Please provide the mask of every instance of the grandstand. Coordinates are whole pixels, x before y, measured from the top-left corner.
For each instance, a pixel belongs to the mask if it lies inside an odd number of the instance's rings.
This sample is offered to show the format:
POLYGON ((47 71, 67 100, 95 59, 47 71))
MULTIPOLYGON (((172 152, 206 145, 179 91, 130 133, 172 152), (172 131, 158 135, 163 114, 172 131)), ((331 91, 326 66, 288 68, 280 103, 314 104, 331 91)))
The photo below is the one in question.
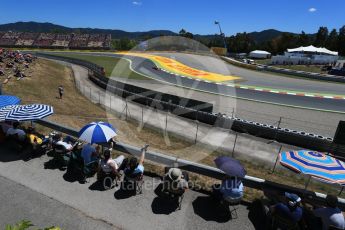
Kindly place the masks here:
POLYGON ((111 39, 111 34, 65 34, 43 33, 17 32, 4 32, 0 31, 0 47, 10 47, 17 48, 15 47, 36 48, 59 48, 82 49, 110 49, 111 39))
POLYGON ((57 34, 54 41, 53 40, 52 47, 55 47, 68 48, 69 44, 71 40, 71 35, 69 34, 57 34))
POLYGON ((34 42, 38 36, 38 34, 34 33, 28 33, 24 32, 26 33, 22 33, 17 40, 15 44, 17 46, 29 46, 33 45, 34 42))

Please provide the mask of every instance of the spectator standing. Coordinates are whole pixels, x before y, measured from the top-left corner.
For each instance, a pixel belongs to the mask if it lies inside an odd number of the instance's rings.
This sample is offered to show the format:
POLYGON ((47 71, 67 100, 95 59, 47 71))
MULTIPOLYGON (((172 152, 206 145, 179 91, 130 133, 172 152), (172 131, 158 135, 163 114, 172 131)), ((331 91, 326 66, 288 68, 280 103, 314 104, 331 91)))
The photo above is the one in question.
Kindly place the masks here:
POLYGON ((59 99, 62 99, 64 93, 64 89, 62 85, 61 84, 58 88, 59 95, 59 99))

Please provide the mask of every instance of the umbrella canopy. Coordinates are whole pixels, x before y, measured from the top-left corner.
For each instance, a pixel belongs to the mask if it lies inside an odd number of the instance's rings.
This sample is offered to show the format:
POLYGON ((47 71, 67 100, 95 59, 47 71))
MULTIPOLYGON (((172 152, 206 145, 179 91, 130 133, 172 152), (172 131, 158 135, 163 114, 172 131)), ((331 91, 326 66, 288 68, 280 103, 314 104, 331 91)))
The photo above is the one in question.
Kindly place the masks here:
POLYGON ((17 97, 16 96, 4 95, 0 95, 0 108, 2 108, 9 105, 17 105, 19 104, 21 100, 17 97))
POLYGON ((0 122, 6 121, 5 120, 6 115, 10 112, 8 111, 10 111, 15 108, 19 106, 20 105, 10 105, 0 108, 0 122))
POLYGON ((228 175, 231 176, 243 178, 246 174, 246 171, 240 162, 237 160, 227 156, 223 156, 216 158, 214 161, 217 167, 218 168, 223 171, 228 175))
POLYGON ((53 108, 52 106, 40 104, 32 104, 30 105, 20 105, 14 108, 7 113, 5 117, 5 120, 14 121, 30 121, 42 119, 54 113, 53 108))
POLYGON ((93 122, 83 127, 79 132, 79 139, 92 144, 95 143, 106 143, 112 138, 116 136, 116 130, 111 124, 103 122, 93 122))
POLYGON ((321 180, 325 182, 338 184, 345 185, 345 163, 335 158, 330 156, 323 153, 305 150, 301 150, 299 151, 293 151, 283 152, 279 154, 281 166, 282 165, 298 173, 301 173, 309 175, 317 179, 321 180))

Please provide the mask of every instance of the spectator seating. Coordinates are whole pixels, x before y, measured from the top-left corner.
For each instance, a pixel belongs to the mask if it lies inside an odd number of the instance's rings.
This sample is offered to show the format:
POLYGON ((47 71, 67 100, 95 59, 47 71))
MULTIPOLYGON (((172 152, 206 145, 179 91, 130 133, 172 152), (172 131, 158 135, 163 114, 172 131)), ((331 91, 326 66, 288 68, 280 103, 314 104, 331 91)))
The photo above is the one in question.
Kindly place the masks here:
POLYGON ((41 33, 35 41, 33 45, 35 46, 42 47, 47 47, 51 46, 55 38, 56 34, 45 33, 41 33))
POLYGON ((66 34, 44 33, 18 32, 0 32, 0 46, 9 47, 33 47, 56 48, 67 48, 78 49, 78 48, 103 49, 101 48, 109 49, 111 44, 111 34, 66 34))
POLYGON ((18 39, 16 43, 14 44, 17 46, 32 46, 34 42, 38 36, 38 34, 36 33, 27 33, 25 32, 21 34, 18 39))
POLYGON ((0 42, 0 47, 1 45, 4 46, 15 45, 15 44, 21 33, 17 32, 8 32, 6 33, 1 37, 0 42))
POLYGON ((54 41, 53 40, 52 46, 55 47, 62 47, 67 48, 69 45, 71 39, 71 35, 67 34, 57 34, 54 41))
POLYGON ((72 40, 69 45, 69 47, 74 48, 82 48, 87 47, 88 41, 90 35, 88 34, 72 34, 72 40))

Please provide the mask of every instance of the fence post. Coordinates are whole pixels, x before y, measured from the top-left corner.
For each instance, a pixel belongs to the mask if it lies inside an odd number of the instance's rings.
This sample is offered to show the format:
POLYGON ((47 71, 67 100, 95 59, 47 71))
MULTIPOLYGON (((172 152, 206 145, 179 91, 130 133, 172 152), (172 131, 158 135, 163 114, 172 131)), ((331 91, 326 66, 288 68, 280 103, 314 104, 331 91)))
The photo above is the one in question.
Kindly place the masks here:
POLYGON ((234 154, 237 141, 238 134, 236 131, 234 143, 232 151, 232 157, 234 157, 234 154))
POLYGON ((274 173, 279 157, 279 153, 281 152, 283 146, 281 145, 278 151, 278 152, 275 162, 274 166, 271 172, 272 173, 274 173))
POLYGON ((232 108, 231 118, 233 119, 234 117, 234 108, 232 108))
POLYGON ((199 122, 200 121, 196 120, 196 125, 197 125, 196 129, 195 140, 195 145, 197 143, 198 133, 199 126, 199 122))
POLYGON ((141 121, 141 125, 143 128, 144 124, 144 118, 143 120, 144 112, 144 106, 141 106, 142 111, 141 112, 142 117, 141 121))
POLYGON ((170 112, 166 112, 165 126, 165 132, 164 130, 165 136, 167 136, 167 132, 168 118, 168 113, 170 112))

